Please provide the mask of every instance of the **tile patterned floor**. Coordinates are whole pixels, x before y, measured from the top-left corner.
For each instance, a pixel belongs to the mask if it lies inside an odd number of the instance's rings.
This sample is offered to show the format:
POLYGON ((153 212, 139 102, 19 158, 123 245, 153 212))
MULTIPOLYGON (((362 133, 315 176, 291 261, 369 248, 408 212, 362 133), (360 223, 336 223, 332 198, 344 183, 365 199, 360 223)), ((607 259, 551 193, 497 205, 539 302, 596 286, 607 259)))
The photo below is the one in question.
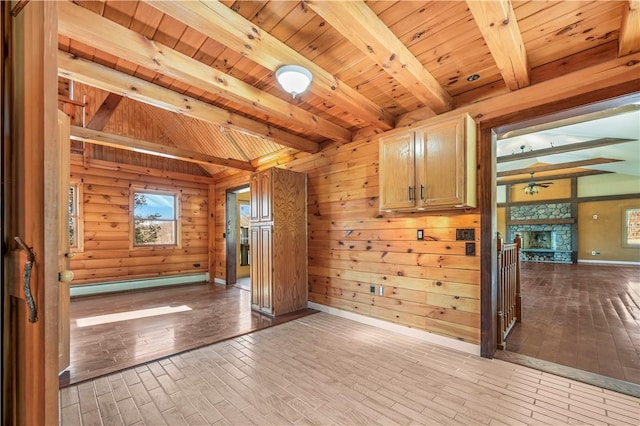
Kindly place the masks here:
POLYGON ((78 298, 72 300, 70 312, 71 328, 71 365, 60 377, 60 385, 65 386, 141 364, 284 322, 316 311, 307 310, 272 318, 252 312, 250 306, 250 292, 232 286, 226 287, 203 283, 150 289, 78 298), (133 319, 104 322, 114 315, 129 315, 136 312, 181 307, 182 305, 190 310, 133 319), (103 322, 94 325, 80 327, 82 321, 93 320, 102 316, 103 322))
POLYGON ((323 313, 319 313, 283 324, 66 388, 60 391, 61 425, 97 424, 112 425, 300 424, 343 425, 407 424, 532 425, 601 424, 640 425, 640 399, 606 390, 499 360, 487 360, 323 313))
POLYGON ((548 361, 634 383, 640 385, 640 268, 616 265, 558 264, 522 262, 523 322, 514 328, 507 340, 507 350, 520 354, 548 361))

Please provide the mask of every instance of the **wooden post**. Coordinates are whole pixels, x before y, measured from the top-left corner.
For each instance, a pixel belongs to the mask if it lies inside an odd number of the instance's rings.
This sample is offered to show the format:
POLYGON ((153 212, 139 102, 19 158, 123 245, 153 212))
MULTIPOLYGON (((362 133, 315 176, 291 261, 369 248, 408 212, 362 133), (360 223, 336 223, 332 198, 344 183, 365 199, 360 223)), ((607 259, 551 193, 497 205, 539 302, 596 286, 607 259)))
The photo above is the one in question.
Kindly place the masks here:
POLYGON ((501 233, 497 231, 497 267, 498 275, 497 306, 497 345, 499 349, 504 349, 505 346, 503 338, 504 322, 504 280, 502 262, 503 264, 503 255, 502 251, 503 245, 503 239, 501 233))
POLYGON ((516 300, 516 322, 521 322, 522 318, 522 311, 521 288, 521 275, 520 271, 521 267, 521 262, 520 258, 522 243, 521 234, 516 232, 514 242, 517 248, 516 253, 516 300))

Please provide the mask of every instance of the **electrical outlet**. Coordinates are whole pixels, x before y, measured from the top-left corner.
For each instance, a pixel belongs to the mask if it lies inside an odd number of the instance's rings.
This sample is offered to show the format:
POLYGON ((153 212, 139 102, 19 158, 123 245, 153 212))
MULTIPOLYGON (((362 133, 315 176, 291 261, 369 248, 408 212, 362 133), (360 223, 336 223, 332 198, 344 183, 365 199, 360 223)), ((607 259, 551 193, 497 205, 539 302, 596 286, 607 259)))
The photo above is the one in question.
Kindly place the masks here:
POLYGON ((466 242, 465 245, 465 255, 468 256, 475 256, 475 243, 473 242, 466 242))
POLYGON ((371 294, 375 294, 375 285, 370 285, 370 292, 371 294))
POLYGON ((600 252, 598 251, 592 251, 591 254, 593 256, 600 255, 600 252))
POLYGON ((383 286, 379 286, 379 292, 378 292, 380 296, 383 296, 384 294, 383 286))

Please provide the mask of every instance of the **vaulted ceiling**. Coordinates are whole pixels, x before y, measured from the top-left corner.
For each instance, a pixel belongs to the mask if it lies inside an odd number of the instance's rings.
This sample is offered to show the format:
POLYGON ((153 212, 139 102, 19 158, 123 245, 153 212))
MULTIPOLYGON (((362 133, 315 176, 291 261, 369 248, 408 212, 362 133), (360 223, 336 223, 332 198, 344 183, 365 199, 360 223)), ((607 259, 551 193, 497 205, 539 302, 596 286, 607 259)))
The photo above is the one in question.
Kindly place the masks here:
MULTIPOLYGON (((638 1, 392 1, 86 1, 59 3, 59 76, 146 104, 146 113, 161 125, 174 146, 158 149, 174 153, 176 157, 204 164, 208 175, 231 169, 250 170, 266 158, 316 152, 328 143, 342 143, 390 130, 408 113, 425 118, 484 99, 520 89, 565 74, 602 63, 640 51, 640 6, 638 1), (314 76, 309 90, 294 99, 280 88, 274 78, 275 70, 286 63, 306 66, 314 76)), ((127 148, 155 149, 141 141, 104 134, 99 127, 75 130, 76 138, 127 148)))

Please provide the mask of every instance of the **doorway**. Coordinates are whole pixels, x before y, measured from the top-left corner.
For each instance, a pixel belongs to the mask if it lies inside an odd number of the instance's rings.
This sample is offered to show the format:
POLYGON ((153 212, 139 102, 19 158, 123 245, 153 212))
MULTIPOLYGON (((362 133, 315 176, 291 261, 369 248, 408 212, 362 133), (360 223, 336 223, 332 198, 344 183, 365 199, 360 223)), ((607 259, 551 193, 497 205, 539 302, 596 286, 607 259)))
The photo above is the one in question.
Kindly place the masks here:
POLYGON ((640 344, 636 337, 640 331, 640 293, 633 288, 640 270, 640 245, 625 243, 629 227, 624 212, 639 207, 640 167, 640 95, 636 94, 496 128, 496 215, 497 229, 507 241, 512 242, 517 232, 523 237, 522 259, 522 319, 506 339, 506 352, 495 354, 500 358, 553 369, 558 374, 578 375, 598 381, 598 376, 640 384, 640 344))
POLYGON ((226 198, 226 227, 225 231, 226 253, 226 285, 234 285, 244 290, 250 291, 251 286, 250 275, 250 243, 249 232, 250 210, 250 190, 249 186, 245 186, 238 188, 234 188, 227 191, 226 198))

